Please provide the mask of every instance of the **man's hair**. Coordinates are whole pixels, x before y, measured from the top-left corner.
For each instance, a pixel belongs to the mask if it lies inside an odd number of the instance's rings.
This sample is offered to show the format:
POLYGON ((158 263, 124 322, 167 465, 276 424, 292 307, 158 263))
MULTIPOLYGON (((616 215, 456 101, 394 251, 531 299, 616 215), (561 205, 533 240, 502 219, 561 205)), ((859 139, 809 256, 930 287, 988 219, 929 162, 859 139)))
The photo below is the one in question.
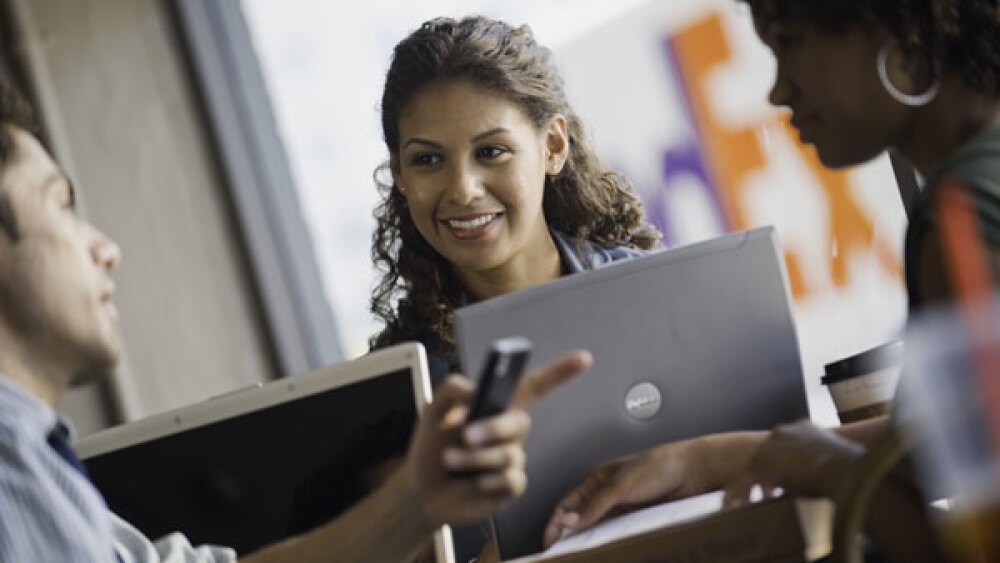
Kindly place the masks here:
MULTIPOLYGON (((34 113, 24 97, 12 84, 0 77, 0 181, 15 156, 16 149, 11 128, 16 127, 32 133, 38 133, 34 117, 34 113)), ((15 242, 20 238, 17 219, 9 194, 0 183, 0 229, 15 242)))
POLYGON ((938 68, 957 72, 969 86, 985 94, 1000 98, 1000 6, 996 0, 903 0, 881 1, 859 0, 742 0, 751 6, 755 18, 765 26, 775 23, 791 24, 804 23, 832 33, 842 33, 851 28, 875 25, 887 29, 906 50, 926 56, 938 68))

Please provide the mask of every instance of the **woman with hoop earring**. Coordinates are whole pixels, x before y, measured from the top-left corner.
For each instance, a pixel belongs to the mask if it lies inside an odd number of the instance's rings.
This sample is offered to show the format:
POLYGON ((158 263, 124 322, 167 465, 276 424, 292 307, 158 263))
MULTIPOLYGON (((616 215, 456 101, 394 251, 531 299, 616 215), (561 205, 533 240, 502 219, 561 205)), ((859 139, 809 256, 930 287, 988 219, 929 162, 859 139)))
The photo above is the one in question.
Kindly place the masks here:
MULTIPOLYGON (((774 54, 778 71, 768 100, 776 106, 787 108, 802 141, 815 147, 824 166, 838 168, 861 164, 889 150, 909 161, 926 180, 908 226, 905 252, 906 282, 912 312, 934 303, 953 301, 933 204, 938 187, 955 179, 964 185, 979 223, 996 285, 1000 262, 1000 3, 993 0, 744 0, 751 8, 757 33, 774 54)), ((595 468, 557 507, 546 530, 546 543, 587 528, 617 508, 690 496, 723 488, 730 504, 746 503, 751 487, 759 484, 765 492, 779 490, 791 495, 833 498, 869 447, 881 440, 894 426, 889 416, 826 430, 805 421, 766 432, 739 432, 720 434, 660 446, 595 468)), ((865 531, 897 561, 943 561, 919 496, 912 493, 912 484, 885 483, 877 490, 865 531)))

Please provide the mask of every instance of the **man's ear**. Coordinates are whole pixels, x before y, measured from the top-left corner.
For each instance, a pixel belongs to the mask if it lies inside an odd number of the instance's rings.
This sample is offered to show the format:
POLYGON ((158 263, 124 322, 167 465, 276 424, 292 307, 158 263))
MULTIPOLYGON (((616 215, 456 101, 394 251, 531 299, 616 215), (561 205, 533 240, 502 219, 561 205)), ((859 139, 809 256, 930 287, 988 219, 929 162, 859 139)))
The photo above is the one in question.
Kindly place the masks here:
POLYGON ((555 175, 561 172, 569 155, 569 139, 567 122, 566 117, 560 114, 556 114, 549 121, 546 130, 546 173, 550 175, 555 175))

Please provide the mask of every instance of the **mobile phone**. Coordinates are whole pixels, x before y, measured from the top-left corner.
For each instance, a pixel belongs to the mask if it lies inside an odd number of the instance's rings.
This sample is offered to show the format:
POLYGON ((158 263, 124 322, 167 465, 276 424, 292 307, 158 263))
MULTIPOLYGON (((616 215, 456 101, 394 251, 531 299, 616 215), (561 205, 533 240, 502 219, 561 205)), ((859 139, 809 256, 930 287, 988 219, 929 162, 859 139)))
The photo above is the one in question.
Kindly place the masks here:
POLYGON ((527 365, 531 352, 531 342, 524 337, 514 336, 494 341, 487 356, 468 415, 466 423, 499 414, 508 408, 508 404, 527 365))

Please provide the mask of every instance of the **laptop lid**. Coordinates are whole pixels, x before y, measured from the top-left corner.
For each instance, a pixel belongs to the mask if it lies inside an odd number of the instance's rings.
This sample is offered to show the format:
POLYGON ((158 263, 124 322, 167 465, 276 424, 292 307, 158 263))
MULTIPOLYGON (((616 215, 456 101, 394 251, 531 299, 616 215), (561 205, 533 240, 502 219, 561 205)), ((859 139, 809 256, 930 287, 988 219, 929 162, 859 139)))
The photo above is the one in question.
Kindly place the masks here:
POLYGON ((456 311, 456 327, 461 357, 468 373, 478 375, 487 346, 496 338, 519 334, 533 341, 532 366, 540 365, 576 347, 591 349, 595 360, 593 369, 532 406, 533 426, 526 445, 528 492, 494 519, 501 554, 504 560, 540 551, 543 528, 556 502, 591 469, 603 461, 642 450, 658 444, 721 431, 764 428, 809 416, 785 267, 773 227, 734 234, 565 277, 543 285, 476 304, 456 311))
MULTIPOLYGON (((97 433, 80 440, 76 447, 92 479, 112 510, 153 539, 174 531, 183 532, 194 545, 213 544, 233 547, 242 555, 327 522, 373 491, 402 461, 420 409, 430 400, 431 392, 425 352, 420 344, 402 344, 324 369, 279 380, 97 433)), ((454 563, 446 527, 434 538, 438 563, 454 563)))

